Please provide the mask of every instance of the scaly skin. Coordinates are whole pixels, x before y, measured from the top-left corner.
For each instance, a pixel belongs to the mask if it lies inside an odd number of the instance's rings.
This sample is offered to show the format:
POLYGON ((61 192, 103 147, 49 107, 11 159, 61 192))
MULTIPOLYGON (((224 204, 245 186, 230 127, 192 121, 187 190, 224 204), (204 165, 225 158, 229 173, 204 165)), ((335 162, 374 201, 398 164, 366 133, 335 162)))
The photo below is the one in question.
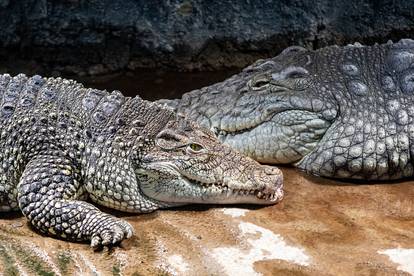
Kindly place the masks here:
POLYGON ((177 117, 172 110, 138 98, 126 98, 119 91, 110 92, 88 89, 73 81, 36 76, 29 78, 22 74, 15 77, 0 75, 0 98, 1 102, 0 117, 0 212, 21 210, 32 225, 43 233, 71 240, 90 241, 92 247, 115 244, 132 235, 133 229, 127 222, 102 212, 91 204, 83 201, 88 197, 94 202, 118 210, 135 213, 151 212, 157 209, 192 203, 240 203, 273 204, 282 198, 282 177, 279 169, 260 165, 256 162, 237 153, 219 142, 212 133, 181 117, 177 117))
POLYGON ((259 61, 223 82, 184 94, 181 100, 163 101, 188 117, 211 129, 220 140, 242 153, 264 163, 291 163, 309 173, 327 177, 361 179, 396 179, 413 176, 413 162, 411 157, 413 153, 414 123, 414 40, 402 40, 397 43, 388 43, 383 45, 363 46, 357 43, 343 47, 334 46, 312 51, 296 46, 288 48, 275 58, 259 61))

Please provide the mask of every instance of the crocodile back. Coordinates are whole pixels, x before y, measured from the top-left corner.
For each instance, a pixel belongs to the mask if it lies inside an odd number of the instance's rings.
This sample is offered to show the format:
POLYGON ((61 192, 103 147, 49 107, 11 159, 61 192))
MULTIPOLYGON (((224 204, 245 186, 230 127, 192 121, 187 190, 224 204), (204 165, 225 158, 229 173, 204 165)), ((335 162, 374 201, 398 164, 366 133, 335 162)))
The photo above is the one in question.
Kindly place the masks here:
POLYGON ((299 163, 299 167, 315 174, 344 178, 383 179, 395 179, 413 176, 413 167, 411 157, 414 152, 413 144, 414 140, 414 127, 413 123, 414 113, 414 42, 410 40, 403 40, 397 43, 368 46, 329 47, 313 52, 313 59, 316 67, 315 84, 315 91, 319 91, 324 98, 334 98, 338 107, 338 116, 314 151, 306 157, 299 163))

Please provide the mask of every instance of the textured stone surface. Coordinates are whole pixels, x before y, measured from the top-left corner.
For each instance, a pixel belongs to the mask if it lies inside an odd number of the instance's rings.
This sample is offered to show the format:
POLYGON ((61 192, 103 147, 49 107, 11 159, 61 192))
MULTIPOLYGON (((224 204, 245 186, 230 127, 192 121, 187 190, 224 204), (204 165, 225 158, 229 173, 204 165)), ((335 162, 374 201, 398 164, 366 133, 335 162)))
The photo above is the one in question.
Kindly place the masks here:
POLYGON ((233 275, 274 275, 278 274, 289 275, 408 275, 414 247, 414 214, 413 210, 414 186, 411 181, 396 184, 360 185, 306 177, 293 169, 287 168, 283 170, 285 175, 286 199, 279 204, 267 207, 246 209, 246 206, 236 206, 238 209, 197 207, 172 210, 165 210, 145 215, 134 216, 116 213, 137 228, 137 234, 129 240, 123 242, 120 248, 94 253, 87 244, 75 244, 41 236, 29 229, 24 218, 17 216, 0 217, 0 273, 24 269, 29 275, 33 271, 57 271, 63 274, 79 272, 90 273, 94 270, 104 275, 233 275))
POLYGON ((274 56, 289 45, 297 44, 312 48, 317 48, 330 44, 342 45, 346 43, 357 41, 368 44, 406 37, 412 37, 414 1, 374 1, 370 0, 332 1, 272 1, 268 0, 246 1, 204 1, 198 0, 148 1, 120 0, 90 1, 81 0, 65 1, 36 0, 20 1, 1 0, 0 5, 0 54, 2 66, 11 65, 12 69, 21 64, 26 65, 26 69, 49 75, 54 70, 70 73, 82 73, 99 74, 129 68, 165 67, 183 70, 200 69, 213 69, 246 66, 258 58, 274 56))

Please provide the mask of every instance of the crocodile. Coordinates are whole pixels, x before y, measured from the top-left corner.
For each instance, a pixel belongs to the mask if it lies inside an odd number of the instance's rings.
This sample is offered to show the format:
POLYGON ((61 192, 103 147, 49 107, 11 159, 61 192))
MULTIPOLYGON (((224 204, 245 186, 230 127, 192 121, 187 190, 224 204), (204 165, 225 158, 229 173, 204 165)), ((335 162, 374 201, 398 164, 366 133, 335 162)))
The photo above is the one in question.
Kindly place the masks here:
POLYGON ((367 46, 357 43, 344 46, 331 46, 315 50, 311 50, 298 46, 291 46, 272 58, 259 60, 235 75, 219 83, 186 93, 179 99, 158 101, 169 106, 213 131, 221 141, 229 145, 238 151, 262 163, 277 164, 292 164, 298 168, 313 175, 332 178, 374 180, 386 180, 399 179, 413 176, 414 110, 414 40, 404 39, 395 43, 391 42, 367 46))
POLYGON ((0 79, 0 212, 21 211, 31 225, 41 233, 67 240, 90 242, 91 247, 112 246, 133 235, 134 230, 127 221, 101 211, 91 203, 130 213, 146 213, 159 209, 195 203, 231 204, 235 203, 274 204, 283 198, 283 181, 281 172, 277 168, 262 165, 219 142, 212 132, 176 114, 172 109, 135 97, 124 97, 120 91, 109 92, 85 87, 76 81, 59 78, 45 78, 37 75, 31 77, 21 74, 13 77, 4 73, 0 79))

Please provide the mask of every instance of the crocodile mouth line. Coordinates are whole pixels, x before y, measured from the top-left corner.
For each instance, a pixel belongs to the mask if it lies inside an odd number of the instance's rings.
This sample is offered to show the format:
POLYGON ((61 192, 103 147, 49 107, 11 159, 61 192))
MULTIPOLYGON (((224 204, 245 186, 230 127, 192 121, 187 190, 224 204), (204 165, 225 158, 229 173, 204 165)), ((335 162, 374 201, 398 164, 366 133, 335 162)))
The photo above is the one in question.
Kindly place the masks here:
POLYGON ((258 125, 251 127, 234 131, 220 130, 213 131, 218 137, 221 136, 234 136, 242 134, 250 131, 254 129, 260 125, 259 123, 258 125))
POLYGON ((206 189, 205 192, 211 192, 215 190, 221 191, 216 194, 219 194, 228 198, 235 198, 238 196, 254 198, 260 200, 267 202, 276 202, 280 200, 283 196, 283 187, 275 187, 275 189, 271 189, 267 186, 255 189, 245 189, 241 188, 237 189, 230 188, 229 185, 222 181, 218 181, 209 183, 193 179, 189 176, 181 173, 177 167, 173 165, 168 165, 163 167, 171 169, 175 171, 175 175, 183 180, 189 185, 191 185, 199 189, 206 189))
POLYGON ((202 187, 207 189, 216 188, 221 190, 221 194, 225 194, 233 196, 253 196, 260 200, 273 201, 277 200, 280 196, 280 192, 278 188, 271 192, 266 192, 266 187, 258 189, 231 189, 225 184, 221 182, 207 183, 191 179, 187 177, 183 176, 185 180, 194 185, 198 185, 198 187, 202 187))
POLYGON ((303 109, 288 109, 276 113, 261 121, 254 125, 248 126, 250 127, 240 128, 233 131, 224 129, 222 129, 215 127, 212 128, 212 132, 218 137, 233 136, 240 135, 253 130, 265 123, 269 122, 276 117, 293 110, 301 110, 312 113, 317 114, 317 112, 307 110, 303 109))
POLYGON ((253 130, 258 127, 262 124, 268 122, 275 116, 281 113, 277 113, 267 119, 261 121, 254 125, 247 127, 239 129, 237 129, 233 131, 221 129, 215 127, 212 129, 213 133, 217 136, 226 136, 230 135, 233 136, 242 134, 253 130))

